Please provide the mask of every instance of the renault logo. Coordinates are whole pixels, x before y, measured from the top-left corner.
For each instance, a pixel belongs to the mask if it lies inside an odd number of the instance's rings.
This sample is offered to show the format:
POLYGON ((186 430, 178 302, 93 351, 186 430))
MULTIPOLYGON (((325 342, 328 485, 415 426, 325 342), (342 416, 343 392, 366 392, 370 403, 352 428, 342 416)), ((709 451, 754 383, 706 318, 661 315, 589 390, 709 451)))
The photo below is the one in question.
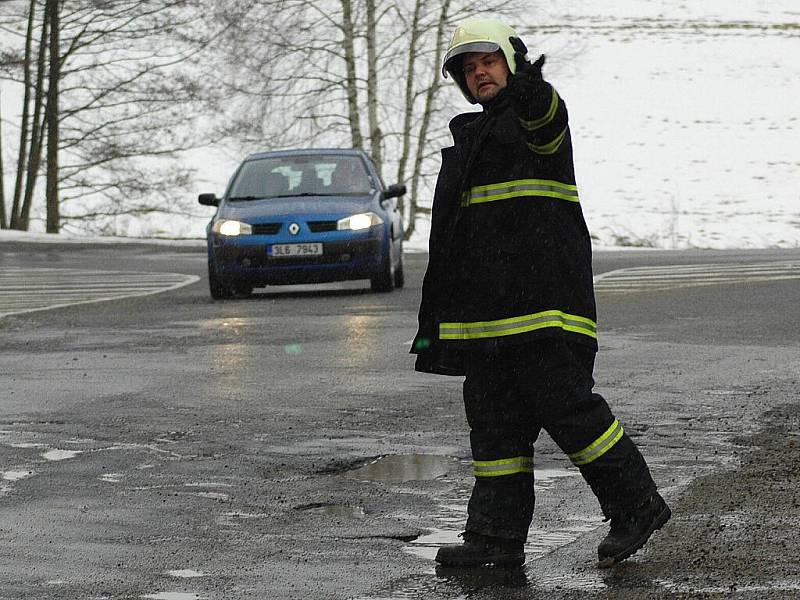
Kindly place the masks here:
POLYGON ((300 228, 299 224, 295 223, 291 223, 288 228, 289 233, 292 235, 296 235, 300 232, 300 228))

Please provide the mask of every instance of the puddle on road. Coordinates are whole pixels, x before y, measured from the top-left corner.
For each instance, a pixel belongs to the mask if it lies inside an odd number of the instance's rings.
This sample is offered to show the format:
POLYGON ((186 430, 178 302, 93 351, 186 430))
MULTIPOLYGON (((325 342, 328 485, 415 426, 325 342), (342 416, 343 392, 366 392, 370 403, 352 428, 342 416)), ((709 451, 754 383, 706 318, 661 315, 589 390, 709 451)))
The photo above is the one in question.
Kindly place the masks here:
POLYGON ((331 517, 340 518, 360 518, 365 517, 366 513, 362 507, 356 506, 332 504, 320 503, 314 503, 295 507, 295 510, 331 517))
POLYGON ((436 455, 416 454, 409 455, 389 455, 378 458, 365 465, 347 472, 343 475, 350 479, 391 483, 400 483, 410 481, 429 481, 445 475, 457 464, 458 460, 452 457, 436 455))
POLYGON ((597 592, 607 588, 603 575, 600 571, 588 569, 580 573, 546 574, 536 573, 535 578, 536 589, 547 591, 597 592))
POLYGON ((547 530, 531 527, 528 539, 525 546, 526 554, 530 560, 535 560, 548 554, 565 545, 572 543, 582 535, 594 531, 604 522, 601 517, 574 518, 572 524, 553 530, 547 530))
MULTIPOLYGON (((528 538, 525 544, 525 551, 528 561, 532 561, 551 553, 562 546, 572 543, 582 535, 593 531, 603 523, 602 518, 588 518, 574 519, 573 524, 553 530, 547 530, 535 528, 530 529, 528 538)), ((460 535, 464 522, 462 518, 459 529, 435 529, 428 534, 419 537, 406 546, 404 550, 409 553, 433 561, 440 546, 461 543, 460 535)))
POLYGON ((197 493, 191 493, 191 495, 204 498, 221 501, 226 501, 230 498, 228 494, 216 492, 199 492, 197 493))
POLYGON ((37 432, 10 430, 0 430, 0 443, 9 447, 22 449, 47 447, 46 443, 33 441, 34 439, 44 437, 43 434, 37 432))
POLYGON ((455 600, 462 600, 479 596, 483 598, 504 598, 507 594, 503 591, 513 588, 524 588, 531 585, 523 568, 500 569, 484 568, 456 569, 438 568, 435 577, 423 575, 414 575, 397 580, 387 589, 374 595, 360 596, 353 600, 398 600, 438 598, 451 598, 455 600))
POLYGON ((254 519, 265 519, 269 517, 269 515, 265 513, 245 513, 233 511, 234 512, 226 512, 216 518, 215 522, 220 525, 225 526, 236 526, 245 520, 254 519))
MULTIPOLYGON (((435 517, 442 527, 434 529, 429 533, 414 540, 405 550, 409 553, 424 558, 433 560, 440 546, 461 543, 459 535, 463 529, 467 514, 466 503, 469 497, 469 491, 464 491, 463 504, 455 504, 450 500, 441 504, 439 514, 435 517)), ((557 548, 573 541, 583 534, 594 530, 603 522, 600 517, 593 519, 576 519, 573 524, 553 531, 547 531, 539 529, 531 529, 525 548, 528 560, 534 560, 548 554, 557 548)), ((552 488, 558 479, 580 476, 580 472, 573 468, 535 468, 535 487, 537 492, 552 488)))
POLYGON ((696 597, 701 597, 707 595, 721 595, 730 594, 733 589, 737 594, 754 593, 762 593, 771 597, 775 592, 793 592, 800 591, 800 582, 796 581, 780 580, 776 580, 763 584, 759 584, 741 585, 732 583, 728 585, 708 586, 704 587, 700 585, 695 586, 689 583, 677 582, 668 579, 664 580, 658 579, 653 581, 671 593, 690 594, 696 597))
POLYGON ((196 593, 176 592, 159 592, 161 593, 142 595, 141 598, 151 600, 204 600, 205 596, 196 593))
POLYGON ((490 568, 432 568, 429 575, 422 574, 410 576, 394 582, 390 587, 376 595, 362 596, 355 600, 402 600, 414 598, 445 598, 462 599, 478 597, 483 598, 503 598, 511 596, 515 598, 530 598, 547 597, 548 592, 597 592, 607 588, 600 572, 589 570, 580 574, 572 573, 541 575, 530 564, 526 567, 506 569, 490 568))
POLYGON ((580 472, 575 468, 536 468, 534 480, 535 490, 537 492, 550 489, 554 486, 557 479, 572 477, 580 477, 580 472))
MULTIPOLYGON (((602 517, 576 516, 556 529, 531 528, 525 546, 530 574, 523 568, 515 571, 492 569, 462 570, 443 569, 432 562, 440 546, 461 543, 460 534, 464 527, 467 515, 466 507, 472 483, 465 481, 463 485, 452 491, 456 498, 440 499, 439 512, 436 516, 436 522, 441 526, 410 542, 404 549, 408 553, 431 561, 429 570, 425 575, 415 576, 395 585, 383 598, 389 599, 434 596, 443 594, 455 597, 470 597, 479 590, 499 590, 510 587, 529 587, 532 591, 561 590, 588 592, 604 589, 606 585, 599 573, 590 570, 583 575, 553 573, 545 574, 537 573, 532 565, 534 561, 575 540, 602 525, 602 517)), ((535 484, 537 492, 552 488, 565 478, 580 477, 580 472, 574 468, 537 468, 535 470, 535 484)))
POLYGON ((81 444, 85 445, 88 444, 92 444, 96 441, 91 438, 82 438, 74 437, 63 441, 66 444, 81 444))
POLYGON ((226 487, 231 488, 235 486, 233 484, 218 482, 199 482, 197 483, 185 483, 184 486, 187 487, 226 487))
POLYGON ((125 474, 119 473, 108 473, 100 476, 97 478, 101 481, 112 483, 120 483, 125 474))

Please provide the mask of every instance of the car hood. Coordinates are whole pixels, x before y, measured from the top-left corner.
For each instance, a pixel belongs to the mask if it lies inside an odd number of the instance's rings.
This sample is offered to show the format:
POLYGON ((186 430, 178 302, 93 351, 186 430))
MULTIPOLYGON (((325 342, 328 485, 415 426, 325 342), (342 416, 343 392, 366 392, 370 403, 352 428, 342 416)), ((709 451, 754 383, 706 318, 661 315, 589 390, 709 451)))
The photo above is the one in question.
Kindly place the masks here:
POLYGON ((226 201, 220 208, 216 218, 248 220, 265 217, 277 217, 285 215, 336 214, 348 215, 366 211, 372 209, 372 195, 364 196, 322 196, 270 198, 260 200, 238 201, 234 202, 226 201))

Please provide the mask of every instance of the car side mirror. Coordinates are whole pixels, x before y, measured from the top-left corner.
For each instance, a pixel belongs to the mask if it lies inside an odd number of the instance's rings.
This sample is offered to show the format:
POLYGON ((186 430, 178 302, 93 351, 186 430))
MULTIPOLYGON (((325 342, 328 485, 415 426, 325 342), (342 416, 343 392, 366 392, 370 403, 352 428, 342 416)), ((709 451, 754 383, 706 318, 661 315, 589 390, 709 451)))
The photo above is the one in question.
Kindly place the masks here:
POLYGON ((384 198, 386 199, 398 197, 402 196, 406 194, 407 190, 406 186, 403 184, 391 184, 384 193, 384 198))
POLYGON ((207 206, 215 206, 215 207, 219 205, 219 200, 214 193, 205 193, 198 196, 198 200, 199 204, 207 206))

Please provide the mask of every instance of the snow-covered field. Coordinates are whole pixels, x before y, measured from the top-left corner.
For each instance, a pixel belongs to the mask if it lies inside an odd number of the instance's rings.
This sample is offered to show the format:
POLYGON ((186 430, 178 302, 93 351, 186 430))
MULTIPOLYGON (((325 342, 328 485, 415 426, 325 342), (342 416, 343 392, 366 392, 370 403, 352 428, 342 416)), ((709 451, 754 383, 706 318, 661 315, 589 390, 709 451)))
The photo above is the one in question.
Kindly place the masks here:
MULTIPOLYGON (((584 212, 597 247, 642 246, 665 248, 759 248, 800 246, 800 16, 799 0, 773 0, 768 6, 757 0, 678 2, 670 0, 616 0, 605 2, 575 0, 550 8, 548 14, 530 14, 527 27, 519 27, 532 51, 549 55, 545 73, 566 100, 570 110, 578 181, 584 212)), ((228 153, 215 156, 208 152, 194 158, 204 164, 194 192, 221 192, 236 162, 228 153)), ((212 210, 197 206, 197 219, 173 223, 173 231, 161 229, 165 236, 201 237, 212 210)), ((427 228, 423 222, 408 248, 427 248, 427 228)))
POLYGON ((794 0, 781 0, 765 4, 751 0, 680 3, 656 0, 623 3, 569 2, 575 29, 560 31, 544 39, 543 46, 574 49, 579 54, 564 64, 557 63, 557 52, 552 54, 559 71, 553 79, 570 106, 578 178, 588 225, 602 244, 641 244, 669 248, 702 247, 726 248, 797 247, 800 243, 800 63, 800 5, 794 0))

